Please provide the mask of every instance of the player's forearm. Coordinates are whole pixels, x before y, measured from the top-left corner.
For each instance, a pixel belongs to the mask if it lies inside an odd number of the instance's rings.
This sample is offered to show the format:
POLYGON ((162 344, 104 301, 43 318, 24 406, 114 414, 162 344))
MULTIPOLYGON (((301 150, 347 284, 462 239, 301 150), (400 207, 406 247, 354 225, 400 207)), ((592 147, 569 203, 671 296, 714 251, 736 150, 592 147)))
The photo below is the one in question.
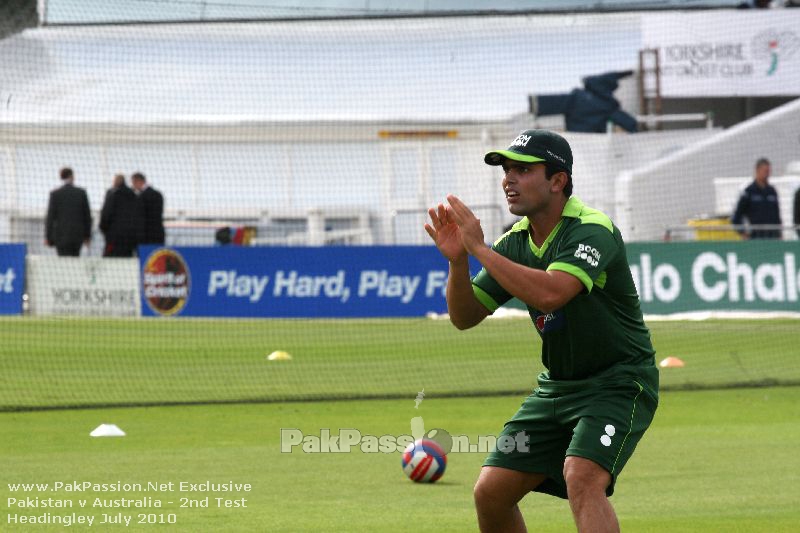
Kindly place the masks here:
POLYGON ((449 274, 446 292, 446 298, 451 322, 459 329, 468 329, 480 323, 488 314, 488 310, 475 298, 470 275, 468 259, 464 256, 463 260, 449 262, 449 274))
POLYGON ((563 307, 573 295, 564 293, 559 290, 558 284, 548 272, 528 267, 514 262, 487 247, 475 251, 475 256, 481 263, 490 275, 508 292, 526 304, 544 313, 548 313, 563 307))

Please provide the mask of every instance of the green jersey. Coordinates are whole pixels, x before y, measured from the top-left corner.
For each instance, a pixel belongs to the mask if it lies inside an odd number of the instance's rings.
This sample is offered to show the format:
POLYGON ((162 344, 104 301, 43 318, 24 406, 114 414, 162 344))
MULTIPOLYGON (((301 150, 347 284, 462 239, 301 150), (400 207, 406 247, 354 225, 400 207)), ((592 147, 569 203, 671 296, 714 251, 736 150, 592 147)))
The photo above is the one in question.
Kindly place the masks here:
MULTIPOLYGON (((644 323, 635 286, 633 281, 620 231, 604 213, 585 206, 577 197, 571 197, 564 207, 561 220, 541 246, 537 248, 530 235, 528 218, 523 218, 493 244, 493 250, 515 262, 535 269, 563 271, 575 276, 584 284, 584 290, 561 309, 546 314, 528 305, 529 314, 542 340, 542 361, 548 372, 541 377, 547 380, 583 380, 611 371, 617 366, 654 367, 654 352, 648 330, 644 323)), ((512 298, 511 294, 483 269, 472 280, 475 297, 492 312, 512 298)))

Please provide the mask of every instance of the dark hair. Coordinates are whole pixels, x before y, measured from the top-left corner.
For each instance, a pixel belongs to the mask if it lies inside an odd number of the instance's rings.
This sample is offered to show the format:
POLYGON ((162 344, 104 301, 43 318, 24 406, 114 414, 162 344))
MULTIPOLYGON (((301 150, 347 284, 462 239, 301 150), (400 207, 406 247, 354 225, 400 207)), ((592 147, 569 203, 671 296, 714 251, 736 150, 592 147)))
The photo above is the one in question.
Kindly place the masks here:
POLYGON ((63 180, 69 179, 73 177, 73 171, 70 167, 65 167, 60 170, 60 178, 63 180))
POLYGON ((131 175, 131 179, 134 180, 141 180, 142 182, 146 182, 146 179, 144 175, 140 172, 136 172, 131 175))
POLYGON ((562 190, 562 191, 567 198, 571 196, 573 188, 572 178, 570 173, 562 167, 550 162, 546 162, 545 167, 546 179, 549 180, 557 173, 562 172, 566 173, 567 177, 567 182, 562 190))
POLYGON ((760 157, 756 162, 756 168, 761 166, 764 165, 770 165, 770 161, 766 158, 764 157, 760 157))

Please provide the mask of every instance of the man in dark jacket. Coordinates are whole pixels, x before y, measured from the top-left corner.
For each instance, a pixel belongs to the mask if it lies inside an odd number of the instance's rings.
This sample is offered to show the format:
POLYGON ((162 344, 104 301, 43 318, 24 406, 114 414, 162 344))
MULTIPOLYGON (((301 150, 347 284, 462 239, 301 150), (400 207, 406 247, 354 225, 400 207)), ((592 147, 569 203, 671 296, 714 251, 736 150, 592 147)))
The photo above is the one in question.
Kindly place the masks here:
POLYGON ((782 235, 780 227, 782 223, 779 210, 778 194, 775 188, 768 183, 771 167, 769 160, 761 157, 755 164, 755 174, 753 182, 745 188, 739 198, 731 221, 739 234, 745 239, 780 239, 782 235), (750 226, 758 226, 755 228, 746 228, 743 224, 746 218, 750 226))
POLYGON ((123 175, 119 174, 114 177, 113 187, 107 191, 101 214, 99 227, 105 236, 106 243, 103 254, 104 257, 132 257, 136 247, 143 235, 143 223, 139 210, 135 193, 125 183, 123 175))
POLYGON ((567 131, 576 132, 589 132, 600 133, 605 132, 609 121, 632 133, 637 131, 637 120, 632 116, 623 110, 613 94, 618 87, 619 80, 632 75, 634 71, 621 71, 604 73, 583 78, 584 89, 575 88, 571 93, 542 95, 535 96, 530 104, 534 107, 531 111, 540 116, 563 114, 567 131))
POLYGON ((793 216, 793 220, 798 238, 800 240, 800 189, 799 187, 795 193, 794 199, 793 216))
POLYGON ((165 231, 163 221, 163 195, 148 184, 145 176, 141 172, 137 172, 132 175, 132 185, 138 196, 140 210, 143 218, 144 230, 144 235, 141 244, 156 244, 163 245, 165 241, 165 231))
POLYGON ((50 246, 55 246, 58 256, 79 256, 82 244, 89 245, 91 238, 91 229, 92 221, 87 193, 84 189, 74 186, 74 175, 71 168, 61 168, 60 175, 63 185, 50 193, 45 226, 45 245, 50 246))

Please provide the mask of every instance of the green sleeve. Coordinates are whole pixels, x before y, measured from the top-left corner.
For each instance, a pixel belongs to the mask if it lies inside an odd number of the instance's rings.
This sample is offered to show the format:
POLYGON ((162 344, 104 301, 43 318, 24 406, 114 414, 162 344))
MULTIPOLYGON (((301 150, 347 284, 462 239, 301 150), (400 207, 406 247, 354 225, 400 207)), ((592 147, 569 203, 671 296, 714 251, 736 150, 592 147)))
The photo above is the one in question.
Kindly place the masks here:
POLYGON ((602 288, 606 278, 606 268, 618 252, 620 247, 619 242, 614 233, 602 225, 594 224, 583 224, 565 236, 558 254, 547 268, 548 271, 555 270, 566 272, 578 278, 589 293, 595 285, 602 288))
MULTIPOLYGON (((512 295, 507 292, 483 267, 472 279, 473 291, 476 297, 491 313, 511 299, 512 295)), ((507 256, 506 251, 507 238, 501 238, 493 244, 492 249, 502 255, 507 256)))

